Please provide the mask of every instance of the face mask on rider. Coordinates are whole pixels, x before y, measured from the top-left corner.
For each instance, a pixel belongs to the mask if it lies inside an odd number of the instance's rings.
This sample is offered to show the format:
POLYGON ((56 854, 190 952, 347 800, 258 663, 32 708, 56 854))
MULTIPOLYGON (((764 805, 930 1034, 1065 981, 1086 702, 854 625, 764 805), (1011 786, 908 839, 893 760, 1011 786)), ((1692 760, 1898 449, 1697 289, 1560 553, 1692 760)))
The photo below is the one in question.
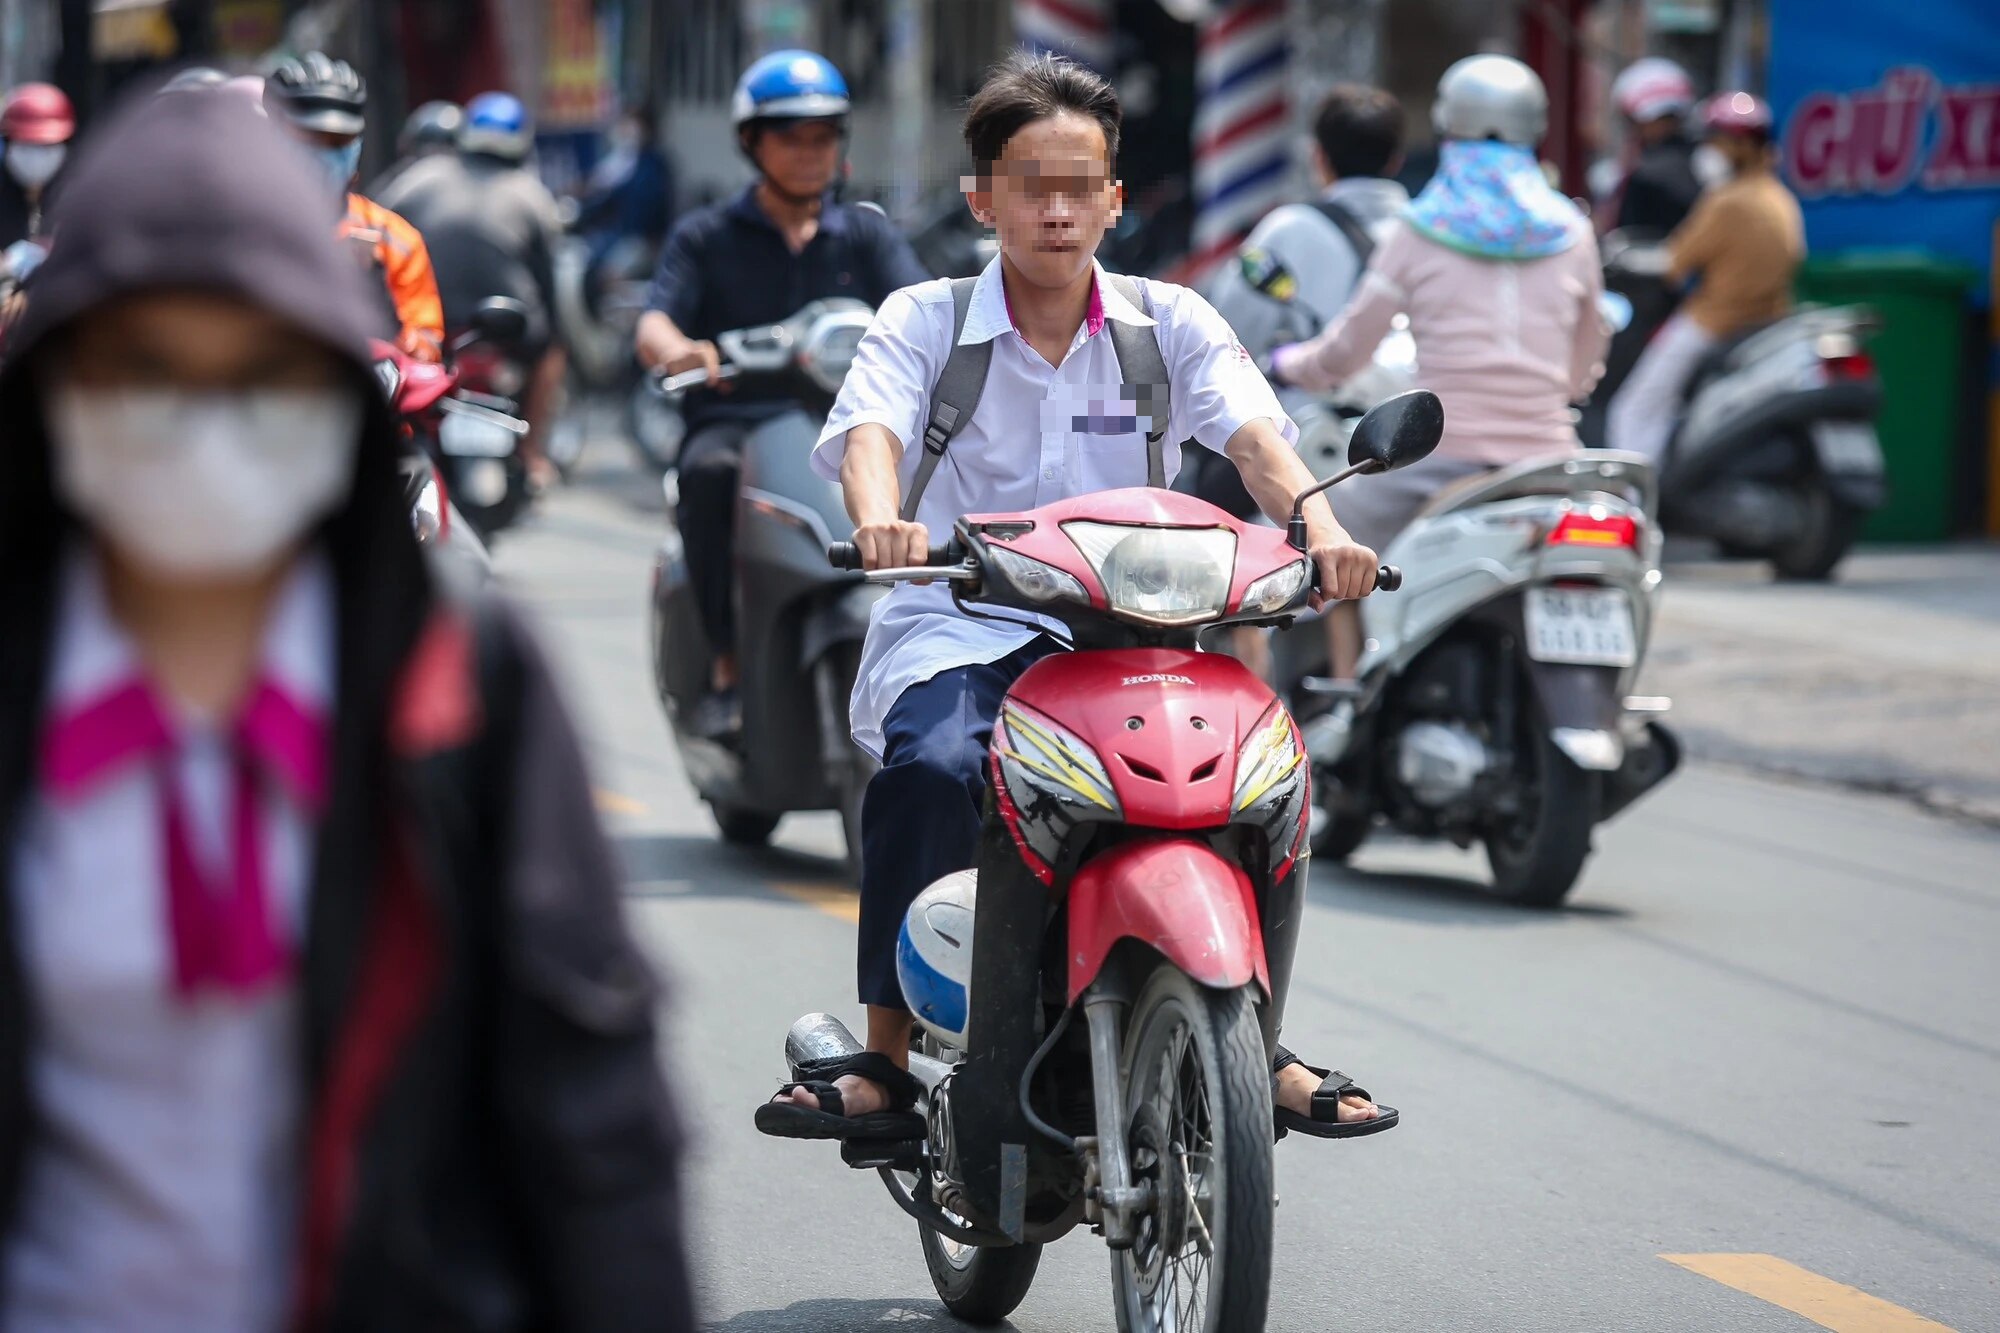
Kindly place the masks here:
POLYGON ((1695 148, 1691 160, 1691 170, 1700 184, 1705 187, 1711 187, 1730 180, 1734 174, 1734 169, 1727 155, 1712 144, 1704 143, 1695 148))
POLYGON ((67 144, 8 144, 5 158, 5 166, 11 176, 26 189, 38 189, 47 185, 61 168, 66 158, 67 144))
POLYGON ((55 381, 46 394, 57 493, 68 506, 119 550, 173 578, 239 578, 261 572, 343 501, 351 485, 363 409, 355 394, 341 389, 262 389, 243 392, 199 392, 173 388, 88 388, 55 381))
POLYGON ((358 169, 362 147, 361 140, 357 138, 338 147, 316 147, 313 152, 333 192, 337 194, 345 194, 358 169))

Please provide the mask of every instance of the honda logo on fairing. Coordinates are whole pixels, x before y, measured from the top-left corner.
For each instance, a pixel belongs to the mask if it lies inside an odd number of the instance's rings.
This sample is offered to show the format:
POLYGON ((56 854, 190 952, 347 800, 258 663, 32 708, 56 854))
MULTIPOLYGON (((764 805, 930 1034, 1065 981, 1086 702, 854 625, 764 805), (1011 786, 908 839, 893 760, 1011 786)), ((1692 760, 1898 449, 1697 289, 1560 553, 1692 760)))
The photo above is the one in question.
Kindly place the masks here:
POLYGON ((1179 675, 1155 673, 1124 678, 1122 684, 1126 687, 1145 684, 1180 685, 1194 686, 1195 682, 1191 678, 1179 675))

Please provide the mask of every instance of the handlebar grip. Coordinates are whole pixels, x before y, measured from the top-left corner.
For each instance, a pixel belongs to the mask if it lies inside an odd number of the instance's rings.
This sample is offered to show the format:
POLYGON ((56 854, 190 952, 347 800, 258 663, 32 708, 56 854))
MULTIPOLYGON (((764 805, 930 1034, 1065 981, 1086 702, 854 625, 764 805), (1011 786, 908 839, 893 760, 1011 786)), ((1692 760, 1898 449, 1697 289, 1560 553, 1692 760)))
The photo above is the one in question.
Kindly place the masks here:
POLYGON ((1376 591, 1393 592, 1399 590, 1403 581, 1402 571, 1397 567, 1383 564, 1377 571, 1376 591))
MULTIPOLYGON (((834 568, 846 570, 862 570, 865 566, 857 544, 849 542, 839 542, 828 545, 827 558, 834 568)), ((924 564, 931 566, 940 566, 952 563, 959 557, 955 542, 931 546, 924 564)))

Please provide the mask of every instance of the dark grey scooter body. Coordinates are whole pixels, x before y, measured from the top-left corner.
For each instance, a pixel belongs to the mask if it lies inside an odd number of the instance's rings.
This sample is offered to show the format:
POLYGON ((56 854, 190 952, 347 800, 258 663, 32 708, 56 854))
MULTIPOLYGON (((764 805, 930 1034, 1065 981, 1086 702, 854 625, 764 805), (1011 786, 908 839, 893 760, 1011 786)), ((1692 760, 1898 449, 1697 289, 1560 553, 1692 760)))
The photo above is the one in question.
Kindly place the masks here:
MULTIPOLYGON (((683 723, 706 690, 710 655, 688 579, 681 536, 670 530, 657 557, 652 598, 652 640, 655 682, 689 776, 731 842, 762 843, 787 812, 831 809, 843 812, 852 860, 856 857, 860 796, 875 762, 851 740, 848 707, 873 604, 885 591, 866 583, 859 572, 833 569, 825 558, 828 545, 853 538, 839 487, 814 473, 809 460, 833 394, 821 383, 795 383, 803 405, 753 427, 744 440, 735 537, 735 591, 743 730, 738 742, 726 746, 689 733, 683 723)), ((748 380, 757 347, 732 346, 727 335, 719 341, 748 380)), ((866 320, 864 308, 836 311, 841 318, 866 320)))

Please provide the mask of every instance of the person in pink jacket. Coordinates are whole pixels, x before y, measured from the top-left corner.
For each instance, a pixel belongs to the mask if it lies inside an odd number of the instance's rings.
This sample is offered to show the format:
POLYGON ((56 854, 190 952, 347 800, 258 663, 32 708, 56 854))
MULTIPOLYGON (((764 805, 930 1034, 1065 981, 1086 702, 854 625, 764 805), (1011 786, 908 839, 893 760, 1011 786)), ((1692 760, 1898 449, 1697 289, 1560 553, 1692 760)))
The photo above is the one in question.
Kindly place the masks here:
MULTIPOLYGON (((1603 278, 1593 231, 1584 215, 1548 183, 1533 152, 1547 125, 1547 93, 1531 68, 1506 56, 1486 55, 1460 60, 1442 77, 1432 116, 1441 141, 1439 169, 1398 227, 1377 246, 1351 303, 1316 339, 1274 349, 1267 370, 1275 382, 1318 391, 1332 390, 1367 365, 1398 312, 1407 314, 1423 387, 1438 393, 1445 408, 1444 438, 1434 455, 1410 468, 1345 483, 1331 496, 1338 518, 1356 540, 1380 552, 1438 490, 1465 477, 1542 454, 1579 449, 1570 405, 1586 397, 1600 375, 1609 333, 1598 310, 1603 278)), ((1349 678, 1359 655, 1358 617, 1343 603, 1330 625, 1334 675, 1349 678)))

